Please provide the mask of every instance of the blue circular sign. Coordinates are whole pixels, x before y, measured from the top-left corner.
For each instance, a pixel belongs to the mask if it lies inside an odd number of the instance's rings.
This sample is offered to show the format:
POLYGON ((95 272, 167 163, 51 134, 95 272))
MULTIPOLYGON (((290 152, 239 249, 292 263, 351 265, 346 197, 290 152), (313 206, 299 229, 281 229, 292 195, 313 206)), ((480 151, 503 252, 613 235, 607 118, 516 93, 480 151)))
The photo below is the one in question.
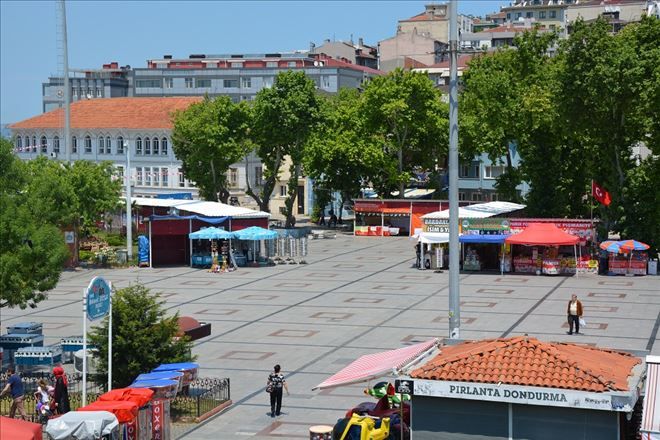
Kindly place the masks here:
POLYGON ((87 288, 86 301, 86 306, 87 318, 92 321, 102 318, 108 314, 110 308, 111 286, 106 280, 101 277, 94 277, 87 288))

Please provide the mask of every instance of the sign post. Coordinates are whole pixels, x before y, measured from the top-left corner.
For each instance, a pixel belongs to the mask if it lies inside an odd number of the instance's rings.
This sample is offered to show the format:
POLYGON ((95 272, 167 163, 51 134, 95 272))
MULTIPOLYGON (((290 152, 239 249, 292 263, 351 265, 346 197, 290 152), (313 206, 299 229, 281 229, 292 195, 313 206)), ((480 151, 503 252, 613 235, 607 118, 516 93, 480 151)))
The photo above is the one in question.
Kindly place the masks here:
POLYGON ((403 439, 404 437, 404 409, 403 411, 404 403, 404 395, 408 394, 412 397, 414 393, 414 381, 410 380, 405 380, 395 379, 395 393, 398 393, 400 396, 400 428, 401 426, 400 434, 400 438, 403 439))
POLYGON ((87 320, 93 321, 104 318, 109 312, 108 356, 108 392, 111 388, 112 362, 112 310, 111 297, 112 285, 101 277, 94 277, 84 291, 83 296, 83 376, 82 405, 86 406, 87 388, 87 320))

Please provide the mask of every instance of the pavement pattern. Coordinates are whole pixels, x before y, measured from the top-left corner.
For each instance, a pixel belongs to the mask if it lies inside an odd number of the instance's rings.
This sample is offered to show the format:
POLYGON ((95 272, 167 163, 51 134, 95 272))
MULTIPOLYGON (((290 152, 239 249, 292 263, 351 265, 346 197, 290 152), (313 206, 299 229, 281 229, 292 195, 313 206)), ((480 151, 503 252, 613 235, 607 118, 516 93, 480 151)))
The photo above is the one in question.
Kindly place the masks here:
MULTIPOLYGON (((264 268, 243 268, 230 274, 214 274, 186 267, 149 269, 145 268, 70 271, 63 274, 59 284, 35 310, 2 309, 1 328, 20 321, 43 321, 47 344, 57 343, 63 337, 82 334, 82 291, 93 276, 102 275, 120 288, 139 281, 161 294, 168 311, 212 323, 212 335, 195 343, 194 350, 203 377, 230 377, 233 406, 184 435, 184 439, 309 438, 309 426, 320 424, 333 425, 351 406, 373 399, 362 394, 363 384, 322 391, 310 390, 359 356, 448 335, 448 273, 414 269, 415 252, 410 239, 393 237, 355 237, 341 234, 335 239, 310 240, 308 265, 282 265, 264 268), (284 396, 282 416, 271 419, 268 396, 265 392, 266 379, 274 364, 281 364, 292 395, 284 396)), ((640 354, 660 354, 660 277, 612 277, 582 274, 578 277, 465 273, 460 278, 462 339, 495 338, 527 334, 545 341, 568 341, 631 351, 640 354), (587 324, 582 335, 567 335, 566 304, 573 293, 583 302, 587 324)))

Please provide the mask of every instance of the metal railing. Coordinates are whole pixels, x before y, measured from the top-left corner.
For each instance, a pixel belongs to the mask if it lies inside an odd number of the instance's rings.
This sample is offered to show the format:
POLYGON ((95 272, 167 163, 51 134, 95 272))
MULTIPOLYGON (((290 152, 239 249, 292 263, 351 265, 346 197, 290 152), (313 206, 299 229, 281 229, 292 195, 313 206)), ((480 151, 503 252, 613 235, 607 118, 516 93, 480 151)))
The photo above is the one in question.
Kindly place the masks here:
POLYGON ((185 393, 181 393, 172 400, 170 408, 171 418, 174 422, 190 423, 196 418, 200 417, 216 408, 230 399, 230 378, 204 378, 197 380, 190 384, 185 393))

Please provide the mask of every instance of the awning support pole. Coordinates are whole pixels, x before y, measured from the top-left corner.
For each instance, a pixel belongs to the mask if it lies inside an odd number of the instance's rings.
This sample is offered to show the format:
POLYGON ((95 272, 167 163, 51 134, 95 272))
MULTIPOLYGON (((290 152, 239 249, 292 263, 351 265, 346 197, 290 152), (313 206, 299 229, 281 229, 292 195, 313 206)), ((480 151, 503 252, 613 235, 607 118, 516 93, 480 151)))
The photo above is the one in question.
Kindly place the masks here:
POLYGON ((505 247, 504 243, 502 243, 501 248, 501 259, 500 263, 501 271, 501 276, 503 276, 504 270, 504 253, 505 247))
POLYGON ((152 250, 152 221, 149 221, 149 267, 152 268, 152 261, 153 257, 152 250))
POLYGON ((576 278, 580 277, 579 276, 578 273, 578 269, 577 252, 577 245, 574 244, 574 254, 576 266, 576 278))
MULTIPOLYGON (((193 250, 192 240, 189 235, 188 239, 189 241, 189 249, 190 253, 189 257, 190 261, 190 266, 192 269, 193 263, 192 249, 193 250)), ((189 219, 189 233, 190 235, 192 232, 192 219, 189 219)))

